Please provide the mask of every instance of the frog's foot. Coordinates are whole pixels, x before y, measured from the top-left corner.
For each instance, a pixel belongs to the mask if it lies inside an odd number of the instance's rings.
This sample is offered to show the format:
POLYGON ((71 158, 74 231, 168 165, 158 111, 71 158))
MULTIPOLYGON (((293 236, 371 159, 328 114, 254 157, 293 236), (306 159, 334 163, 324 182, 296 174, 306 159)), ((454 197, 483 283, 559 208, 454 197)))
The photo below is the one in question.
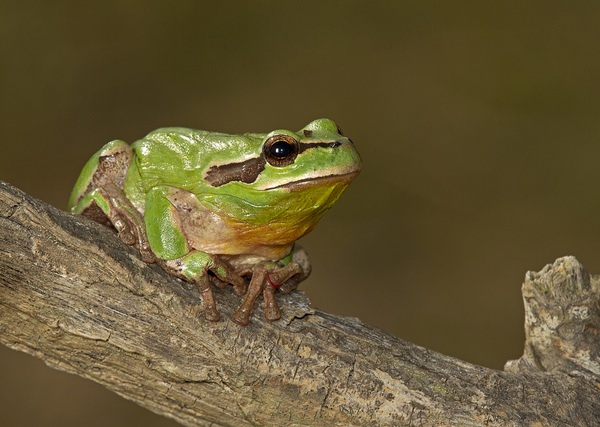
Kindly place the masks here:
POLYGON ((245 279, 236 274, 233 268, 225 261, 216 256, 199 251, 192 251, 182 257, 172 260, 163 261, 159 259, 159 263, 165 271, 187 281, 196 283, 202 298, 204 309, 204 317, 210 321, 218 321, 221 317, 216 304, 213 290, 214 286, 224 288, 228 284, 232 284, 235 289, 245 291, 246 283, 245 279))
POLYGON ((298 263, 293 262, 283 267, 278 267, 275 263, 266 262, 255 265, 252 271, 252 277, 245 296, 241 304, 231 317, 233 321, 243 326, 247 325, 256 300, 262 291, 265 304, 265 317, 271 321, 278 320, 281 316, 281 312, 276 301, 275 292, 287 281, 298 275, 303 275, 302 267, 298 263))
MULTIPOLYGON (((208 320, 215 322, 220 320, 221 316, 218 310, 213 290, 213 284, 222 287, 223 282, 214 276, 209 274, 209 270, 208 266, 203 267, 198 271, 190 271, 190 269, 186 264, 190 259, 189 255, 181 258, 173 260, 165 260, 157 259, 158 263, 166 272, 186 281, 197 284, 202 301, 204 317, 208 320)), ((193 251, 191 254, 195 254, 193 251)))

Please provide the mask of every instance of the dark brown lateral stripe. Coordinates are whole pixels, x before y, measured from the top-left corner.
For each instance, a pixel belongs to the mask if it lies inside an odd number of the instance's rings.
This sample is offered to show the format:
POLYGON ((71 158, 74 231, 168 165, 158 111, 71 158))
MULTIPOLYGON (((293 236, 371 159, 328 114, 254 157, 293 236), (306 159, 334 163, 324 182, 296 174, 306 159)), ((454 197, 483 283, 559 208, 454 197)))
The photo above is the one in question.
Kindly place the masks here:
POLYGON ((241 162, 215 166, 212 167, 207 171, 205 179, 214 187, 218 187, 227 183, 234 181, 240 181, 246 183, 250 183, 255 182, 259 174, 264 170, 266 161, 261 155, 260 157, 251 159, 241 162))
MULTIPOLYGON (((259 175, 265 168, 266 161, 262 155, 260 157, 247 160, 242 162, 213 166, 207 171, 205 178, 208 183, 215 188, 234 181, 240 181, 246 183, 251 183, 255 182, 259 175)), ((318 147, 325 148, 335 148, 342 144, 336 140, 332 142, 306 143, 299 143, 299 154, 309 149, 318 147)))

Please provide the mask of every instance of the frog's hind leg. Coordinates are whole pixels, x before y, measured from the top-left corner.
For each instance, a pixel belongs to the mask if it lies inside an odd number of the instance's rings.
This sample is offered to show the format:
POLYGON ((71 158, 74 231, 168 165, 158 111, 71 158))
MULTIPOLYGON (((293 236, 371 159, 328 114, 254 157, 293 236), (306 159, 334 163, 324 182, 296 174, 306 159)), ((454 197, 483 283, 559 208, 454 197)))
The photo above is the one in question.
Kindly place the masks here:
POLYGON ((125 142, 117 140, 107 144, 91 158, 85 166, 79 178, 69 201, 69 210, 75 214, 80 214, 100 223, 113 226, 118 232, 119 236, 124 243, 136 246, 139 250, 143 260, 150 263, 155 261, 155 257, 150 248, 146 234, 143 218, 123 192, 123 186, 133 155, 130 147, 125 142))
POLYGON ((102 210, 107 216, 110 222, 118 232, 119 236, 123 242, 129 245, 135 246, 139 251, 143 261, 147 263, 152 263, 157 260, 151 249, 146 232, 144 221, 141 215, 125 195, 122 189, 111 183, 99 188, 94 191, 95 202, 99 204, 102 210), (105 207, 101 207, 103 203, 106 203, 105 207))
MULTIPOLYGON (((89 195, 93 190, 103 187, 110 183, 115 184, 117 187, 122 188, 130 165, 133 157, 133 153, 130 146, 122 140, 115 140, 106 144, 90 158, 83 168, 76 182, 68 202, 68 207, 71 213, 78 214, 83 214, 83 211, 91 209, 90 205, 91 201, 89 195)), ((108 220, 105 214, 104 221, 108 220)), ((97 214, 101 216, 102 212, 97 214)))

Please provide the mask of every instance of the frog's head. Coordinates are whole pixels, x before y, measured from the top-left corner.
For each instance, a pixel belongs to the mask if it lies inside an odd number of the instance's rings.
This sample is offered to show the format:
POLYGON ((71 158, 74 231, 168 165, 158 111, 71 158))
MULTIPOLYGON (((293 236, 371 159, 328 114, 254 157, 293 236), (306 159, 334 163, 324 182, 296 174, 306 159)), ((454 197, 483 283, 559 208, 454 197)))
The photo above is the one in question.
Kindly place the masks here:
POLYGON ((280 190, 293 191, 315 186, 326 186, 330 184, 348 184, 361 170, 361 159, 351 140, 343 135, 337 125, 330 119, 316 119, 299 131, 278 130, 265 134, 246 134, 253 139, 259 137, 260 147, 256 146, 257 153, 251 158, 242 162, 212 167, 206 174, 206 180, 214 187, 236 182, 245 184, 243 188, 261 191, 280 190))
POLYGON ((326 186, 330 184, 348 184, 359 172, 361 168, 361 160, 351 140, 343 136, 338 126, 332 121, 328 119, 319 119, 312 122, 296 133, 283 130, 279 130, 269 133, 263 142, 262 149, 262 155, 265 161, 264 169, 256 181, 255 188, 260 190, 283 189, 294 191, 313 186, 326 186))
MULTIPOLYGON (((212 167, 206 172, 205 179, 213 188, 212 194, 219 194, 212 201, 221 213, 226 211, 230 220, 238 222, 236 227, 243 228, 247 225, 268 224, 269 231, 258 229, 259 239, 282 243, 292 242, 313 229, 320 218, 336 201, 361 170, 361 159, 351 140, 343 135, 337 125, 330 119, 319 119, 313 121, 299 131, 278 130, 265 134, 246 134, 246 141, 255 141, 251 145, 254 154, 246 160, 212 167)), ((248 234, 255 234, 256 228, 249 228, 248 234)))

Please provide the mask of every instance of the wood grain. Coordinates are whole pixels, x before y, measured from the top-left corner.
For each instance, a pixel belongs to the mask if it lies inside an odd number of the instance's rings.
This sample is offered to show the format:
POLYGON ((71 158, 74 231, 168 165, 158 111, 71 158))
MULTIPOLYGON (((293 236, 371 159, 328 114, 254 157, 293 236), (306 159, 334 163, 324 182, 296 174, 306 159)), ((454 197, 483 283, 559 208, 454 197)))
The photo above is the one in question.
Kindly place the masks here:
POLYGON ((122 244, 112 230, 83 218, 72 216, 31 197, 5 183, 0 183, 0 343, 42 359, 50 366, 94 380, 126 398, 188 426, 416 426, 595 425, 600 417, 600 278, 591 275, 572 257, 561 258, 538 273, 528 273, 523 287, 526 310, 526 342, 523 358, 508 363, 506 371, 492 370, 451 358, 393 337, 354 318, 335 316, 313 309, 301 291, 279 296, 284 317, 272 324, 262 318, 262 307, 257 307, 248 327, 241 327, 227 319, 240 301, 229 288, 216 293, 225 320, 211 324, 200 315, 200 296, 194 287, 168 275, 157 266, 144 264, 136 252, 122 244))

